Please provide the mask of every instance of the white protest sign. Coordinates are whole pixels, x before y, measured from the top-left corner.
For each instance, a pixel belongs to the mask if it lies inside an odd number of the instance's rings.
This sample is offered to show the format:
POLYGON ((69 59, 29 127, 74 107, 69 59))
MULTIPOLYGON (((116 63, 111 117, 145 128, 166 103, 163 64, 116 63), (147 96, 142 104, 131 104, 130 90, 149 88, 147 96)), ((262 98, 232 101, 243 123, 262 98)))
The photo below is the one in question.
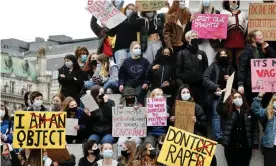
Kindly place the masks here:
POLYGON ((166 102, 166 98, 148 98, 147 101, 147 126, 167 126, 167 119, 166 102))
POLYGON ((91 95, 92 94, 88 94, 84 95, 84 96, 80 98, 81 101, 87 109, 88 107, 90 111, 93 111, 99 109, 99 107, 97 103, 96 103, 94 99, 91 95))
POLYGON ((115 137, 131 137, 135 136, 140 137, 146 137, 147 133, 147 127, 145 114, 146 108, 144 107, 138 107, 140 108, 136 109, 133 107, 121 107, 123 108, 117 107, 113 107, 112 112, 112 125, 113 127, 112 132, 112 136, 115 137))
POLYGON ((75 136, 77 136, 77 131, 74 127, 78 125, 78 119, 70 118, 66 118, 66 135, 75 136))
POLYGON ((86 9, 103 24, 108 28, 110 29, 115 27, 125 20, 127 17, 116 8, 113 4, 106 0, 88 0, 88 5, 86 9))

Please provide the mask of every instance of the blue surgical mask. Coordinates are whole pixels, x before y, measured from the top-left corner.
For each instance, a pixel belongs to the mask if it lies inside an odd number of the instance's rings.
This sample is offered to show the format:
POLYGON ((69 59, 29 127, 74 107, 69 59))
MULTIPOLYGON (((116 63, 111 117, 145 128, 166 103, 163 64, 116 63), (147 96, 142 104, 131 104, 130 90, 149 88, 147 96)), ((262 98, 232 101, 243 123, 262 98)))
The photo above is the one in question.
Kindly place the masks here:
POLYGON ((276 111, 276 101, 274 101, 273 103, 273 107, 276 111))
MULTIPOLYGON (((33 106, 36 107, 41 107, 42 103, 43 105, 43 100, 34 100, 33 106)), ((34 110, 37 111, 39 110, 34 110)))
POLYGON ((87 56, 88 55, 83 54, 85 55, 81 55, 81 62, 84 63, 86 62, 87 56))
POLYGON ((239 8, 239 6, 237 5, 230 5, 230 9, 233 10, 235 10, 239 8))
POLYGON ((137 57, 141 55, 141 49, 134 49, 132 50, 133 56, 137 57))
POLYGON ((103 150, 103 154, 102 152, 103 158, 112 158, 113 155, 113 151, 111 150, 103 150))
POLYGON ((243 105, 243 101, 242 98, 235 98, 237 99, 233 99, 235 100, 233 101, 236 107, 241 107, 243 105))
POLYGON ((181 96, 182 100, 187 101, 191 98, 190 93, 183 93, 185 94, 181 94, 181 96))
POLYGON ((44 155, 43 158, 43 162, 45 162, 47 160, 48 156, 46 155, 44 155))
POLYGON ((71 61, 67 61, 66 60, 65 65, 67 68, 71 68, 73 64, 71 61))
POLYGON ((203 6, 205 7, 209 7, 210 5, 210 0, 203 0, 202 3, 203 6))

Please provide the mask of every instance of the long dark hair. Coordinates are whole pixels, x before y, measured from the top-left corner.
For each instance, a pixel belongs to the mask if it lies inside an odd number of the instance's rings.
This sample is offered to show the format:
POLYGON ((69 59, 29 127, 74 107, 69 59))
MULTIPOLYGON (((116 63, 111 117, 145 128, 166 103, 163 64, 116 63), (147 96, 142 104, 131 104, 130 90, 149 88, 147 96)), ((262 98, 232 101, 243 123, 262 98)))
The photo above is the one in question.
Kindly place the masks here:
POLYGON ((246 111, 250 111, 250 108, 246 100, 242 94, 233 89, 232 92, 232 93, 228 99, 227 98, 228 108, 229 108, 228 111, 229 113, 233 112, 233 111, 235 108, 235 106, 233 102, 234 98, 234 94, 238 93, 239 94, 242 96, 243 104, 241 107, 241 109, 246 111))
MULTIPOLYGON (((230 11, 231 11, 230 6, 229 2, 230 4, 229 0, 224 0, 222 4, 223 9, 230 11)), ((237 2, 237 4, 240 8, 240 0, 236 0, 237 2)))
POLYGON ((24 95, 23 97, 24 99, 24 103, 26 107, 29 107, 28 100, 29 100, 29 96, 32 92, 31 91, 27 91, 24 95))
POLYGON ((88 150, 91 150, 94 145, 95 143, 96 145, 96 141, 92 140, 90 140, 86 142, 83 144, 83 151, 84 157, 87 157, 89 155, 88 150))
POLYGON ((228 50, 226 49, 220 49, 217 53, 215 57, 215 61, 214 62, 218 64, 219 62, 219 58, 222 51, 224 51, 226 54, 228 58, 228 64, 231 65, 232 63, 232 58, 228 50))
MULTIPOLYGON (((81 70, 81 69, 78 62, 76 57, 74 55, 70 54, 69 54, 65 56, 64 59, 68 59, 72 61, 73 63, 73 71, 77 70, 81 70)), ((66 68, 65 64, 62 66, 66 68)))
POLYGON ((5 114, 2 119, 3 120, 9 120, 10 119, 9 112, 8 108, 4 105, 1 105, 1 107, 4 107, 5 113, 5 114))
MULTIPOLYGON (((178 90, 176 100, 182 100, 181 95, 181 91, 185 88, 189 90, 191 95, 191 91, 188 85, 186 84, 184 84, 180 86, 178 90)), ((192 95, 189 101, 194 101, 194 99, 192 97, 192 95)))

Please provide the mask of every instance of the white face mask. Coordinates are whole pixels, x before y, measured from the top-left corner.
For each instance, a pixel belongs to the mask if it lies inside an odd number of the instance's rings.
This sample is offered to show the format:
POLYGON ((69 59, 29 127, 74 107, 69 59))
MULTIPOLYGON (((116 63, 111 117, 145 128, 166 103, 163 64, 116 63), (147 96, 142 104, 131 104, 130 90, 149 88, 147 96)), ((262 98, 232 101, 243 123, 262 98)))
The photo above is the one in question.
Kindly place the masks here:
POLYGON ((120 9, 122 5, 123 4, 121 0, 115 0, 114 3, 117 9, 120 9))
POLYGON ((187 101, 189 100, 191 96, 190 97, 190 93, 183 93, 185 94, 181 94, 181 96, 182 100, 187 101))
POLYGON ((163 96, 159 95, 157 96, 154 97, 156 98, 163 98, 163 96))
POLYGON ((154 16, 154 12, 149 12, 145 14, 147 17, 152 18, 154 16))
POLYGON ((126 12, 126 16, 128 17, 132 14, 133 10, 131 10, 127 9, 126 12))
POLYGON ((234 103, 236 107, 241 107, 243 105, 243 101, 242 98, 237 98, 235 99, 234 99, 233 103, 234 103))
POLYGON ((237 5, 230 5, 230 9, 233 10, 235 10, 239 8, 239 6, 237 5))
POLYGON ((186 6, 186 5, 185 1, 179 1, 179 7, 180 9, 184 9, 186 6))
POLYGON ((39 107, 43 104, 43 100, 34 100, 33 106, 35 107, 39 107))

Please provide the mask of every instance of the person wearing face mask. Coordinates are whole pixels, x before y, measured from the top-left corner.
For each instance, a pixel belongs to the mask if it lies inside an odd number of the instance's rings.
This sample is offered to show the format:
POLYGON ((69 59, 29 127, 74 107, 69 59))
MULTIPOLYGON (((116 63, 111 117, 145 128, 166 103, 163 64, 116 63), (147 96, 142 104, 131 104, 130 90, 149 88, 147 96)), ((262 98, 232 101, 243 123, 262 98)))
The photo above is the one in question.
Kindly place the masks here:
MULTIPOLYGON (((139 32, 139 27, 134 24, 131 24, 127 19, 115 27, 109 30, 107 33, 110 36, 115 36, 116 34, 115 45, 115 46, 113 50, 114 54, 115 61, 119 68, 120 68, 125 59, 129 56, 129 45, 130 45, 132 41, 136 41, 139 39, 137 35, 137 32, 139 32)), ((134 10, 135 12, 135 5, 133 4, 128 4, 125 8, 124 12, 122 13, 124 14, 129 18, 131 15, 134 10)))
POLYGON ((88 55, 89 55, 89 53, 86 47, 80 47, 79 45, 75 51, 75 55, 78 61, 79 65, 81 68, 82 69, 83 69, 86 63, 88 55))
POLYGON ((58 81, 61 87, 59 88, 61 89, 60 92, 61 93, 66 97, 70 96, 74 98, 77 102, 78 104, 80 103, 80 99, 79 95, 83 87, 83 83, 86 79, 87 81, 87 76, 81 69, 78 63, 77 58, 73 55, 69 55, 71 54, 64 56, 64 65, 57 71, 59 72, 58 77, 58 81))
POLYGON ((9 111, 6 106, 2 105, 1 106, 0 114, 1 118, 1 142, 3 143, 7 143, 12 144, 13 138, 13 133, 12 135, 13 127, 13 121, 12 121, 10 116, 9 115, 9 111))
MULTIPOLYGON (((213 109, 212 110, 211 114, 212 120, 212 125, 213 133, 215 137, 216 141, 220 143, 222 139, 222 134, 220 128, 220 118, 218 114, 217 113, 216 108, 219 98, 222 93, 222 90, 226 88, 226 84, 228 79, 235 71, 231 64, 231 59, 227 50, 225 49, 221 49, 217 54, 214 62, 206 69, 203 75, 203 87, 207 89, 208 93, 206 99, 206 103, 213 103, 208 107, 213 109)), ((232 87, 235 87, 236 83, 234 80, 233 83, 232 87)))
POLYGON ((152 145, 152 144, 148 142, 144 142, 139 148, 139 155, 137 155, 141 158, 139 159, 140 161, 140 165, 147 166, 157 166, 157 156, 158 158, 156 150, 152 145))
POLYGON ((29 98, 31 99, 29 99, 31 104, 29 104, 31 105, 24 110, 26 111, 47 111, 47 109, 43 104, 43 96, 41 92, 37 91, 33 91, 30 95, 29 98))
POLYGON ((173 54, 171 49, 165 48, 164 47, 159 49, 152 64, 150 66, 147 72, 147 79, 149 80, 150 84, 150 91, 151 91, 156 88, 161 88, 164 93, 164 94, 169 95, 172 97, 167 98, 167 105, 172 106, 174 101, 172 96, 175 96, 174 90, 175 91, 176 90, 175 85, 176 74, 175 73, 175 64, 173 60, 172 54, 173 54))
POLYGON ((69 144, 74 142, 75 143, 79 143, 83 141, 87 136, 86 131, 85 115, 84 110, 78 107, 76 101, 76 100, 71 97, 66 97, 61 106, 60 112, 67 112, 67 118, 79 119, 78 120, 78 125, 74 126, 74 129, 77 130, 77 136, 66 136, 66 140, 69 144))
POLYGON ((94 140, 88 140, 88 141, 83 147, 83 151, 84 157, 82 157, 79 161, 79 162, 78 166, 93 166, 93 164, 94 164, 102 158, 100 154, 100 150, 97 144, 94 140))
POLYGON ((174 0, 172 5, 166 15, 166 19, 163 32, 164 40, 166 47, 172 49, 174 53, 175 58, 179 51, 185 48, 186 41, 185 40, 185 35, 190 29, 191 31, 191 23, 192 19, 190 10, 186 7, 186 1, 184 0, 174 0))
POLYGON ((198 44, 198 35, 196 31, 192 30, 185 34, 185 38, 188 43, 185 50, 180 51, 177 56, 176 69, 176 83, 178 87, 182 85, 183 84, 188 84, 191 89, 192 93, 192 97, 193 96, 196 103, 203 107, 204 101, 204 90, 202 86, 202 79, 204 71, 207 69, 208 65, 208 59, 205 52, 199 49, 198 44))
POLYGON ((138 106, 140 105, 137 99, 137 97, 135 93, 135 89, 130 87, 125 87, 127 88, 124 88, 121 99, 120 100, 120 105, 123 107, 133 107, 138 106))
POLYGON ((140 14, 140 18, 136 12, 132 13, 129 19, 130 23, 140 27, 140 36, 141 50, 143 53, 143 57, 144 57, 151 63, 152 63, 159 48, 162 47, 162 43, 164 43, 163 36, 163 31, 165 19, 165 14, 163 13, 159 13, 158 15, 157 11, 141 11, 140 14))
POLYGON ((94 164, 92 165, 95 166, 125 166, 121 164, 117 161, 112 159, 113 155, 113 145, 109 143, 104 143, 102 146, 101 150, 103 158, 103 159, 98 161, 94 164))
POLYGON ((56 111, 54 112, 60 111, 61 105, 65 98, 63 95, 63 94, 60 93, 55 95, 52 97, 51 105, 49 109, 49 111, 56 111))
POLYGON ((88 80, 91 79, 96 71, 97 65, 98 65, 97 60, 97 59, 99 56, 100 55, 96 53, 92 53, 88 56, 87 61, 87 62, 84 67, 83 71, 86 72, 87 76, 88 74, 88 80))
POLYGON ((130 87, 135 88, 137 97, 140 104, 144 106, 144 100, 148 87, 149 82, 146 78, 146 72, 150 65, 147 59, 143 58, 141 52, 141 48, 137 41, 133 41, 130 46, 131 54, 132 57, 127 58, 123 63, 119 71, 119 91, 122 93, 125 87, 130 87))
POLYGON ((126 141, 122 146, 121 155, 122 156, 118 158, 119 163, 125 166, 140 166, 140 163, 139 163, 137 150, 135 142, 131 141, 126 141))
MULTIPOLYGON (((255 30, 248 33, 247 40, 248 44, 245 48, 242 54, 239 59, 238 68, 238 91, 242 94, 244 94, 249 104, 252 104, 252 99, 258 95, 258 93, 253 93, 252 91, 251 78, 251 59, 259 59, 272 58, 276 58, 276 53, 274 49, 266 42, 263 39, 263 35, 261 31, 255 30)), ((271 93, 267 93, 262 100, 263 106, 267 105, 272 95, 271 93)))
MULTIPOLYGON (((205 51, 208 58, 209 65, 211 65, 215 58, 216 53, 217 49, 222 48, 223 48, 223 46, 221 40, 222 39, 200 39, 198 40, 199 44, 199 49, 205 51)), ((215 8, 213 5, 212 0, 201 0, 200 3, 198 11, 197 10, 196 14, 219 14, 221 13, 217 10, 215 8)))
POLYGON ((109 99, 108 100, 108 96, 104 94, 104 91, 102 87, 98 85, 94 85, 91 89, 91 95, 99 106, 99 109, 93 110, 88 110, 92 112, 86 112, 87 116, 86 117, 87 131, 85 132, 89 134, 89 140, 95 140, 97 144, 110 143, 114 143, 114 139, 112 136, 112 109, 115 105, 114 101, 109 99))
POLYGON ((264 166, 273 166, 275 165, 276 147, 276 137, 275 132, 276 134, 276 128, 274 127, 276 123, 276 94, 273 95, 266 109, 262 107, 262 103, 261 102, 263 97, 265 93, 260 93, 259 92, 258 97, 255 97, 251 106, 252 111, 257 117, 261 123, 266 123, 265 127, 265 131, 262 139, 262 143, 264 158, 264 166))
POLYGON ((224 151, 226 159, 228 166, 249 166, 253 150, 257 150, 259 146, 259 127, 258 122, 256 116, 252 112, 246 101, 242 96, 242 95, 234 90, 230 96, 225 103, 223 101, 225 93, 224 91, 221 96, 217 105, 217 112, 220 116, 222 120, 222 144, 224 147, 224 151))
POLYGON ((20 161, 17 155, 10 144, 1 144, 1 166, 20 166, 20 161))
POLYGON ((239 10, 240 4, 240 0, 224 0, 222 4, 223 9, 220 14, 224 14, 228 15, 228 22, 227 37, 224 41, 223 39, 224 48, 228 49, 229 53, 232 55, 233 59, 233 65, 236 70, 237 67, 238 59, 242 52, 246 42, 245 41, 246 34, 247 28, 247 23, 246 21, 247 17, 244 11, 239 10))

